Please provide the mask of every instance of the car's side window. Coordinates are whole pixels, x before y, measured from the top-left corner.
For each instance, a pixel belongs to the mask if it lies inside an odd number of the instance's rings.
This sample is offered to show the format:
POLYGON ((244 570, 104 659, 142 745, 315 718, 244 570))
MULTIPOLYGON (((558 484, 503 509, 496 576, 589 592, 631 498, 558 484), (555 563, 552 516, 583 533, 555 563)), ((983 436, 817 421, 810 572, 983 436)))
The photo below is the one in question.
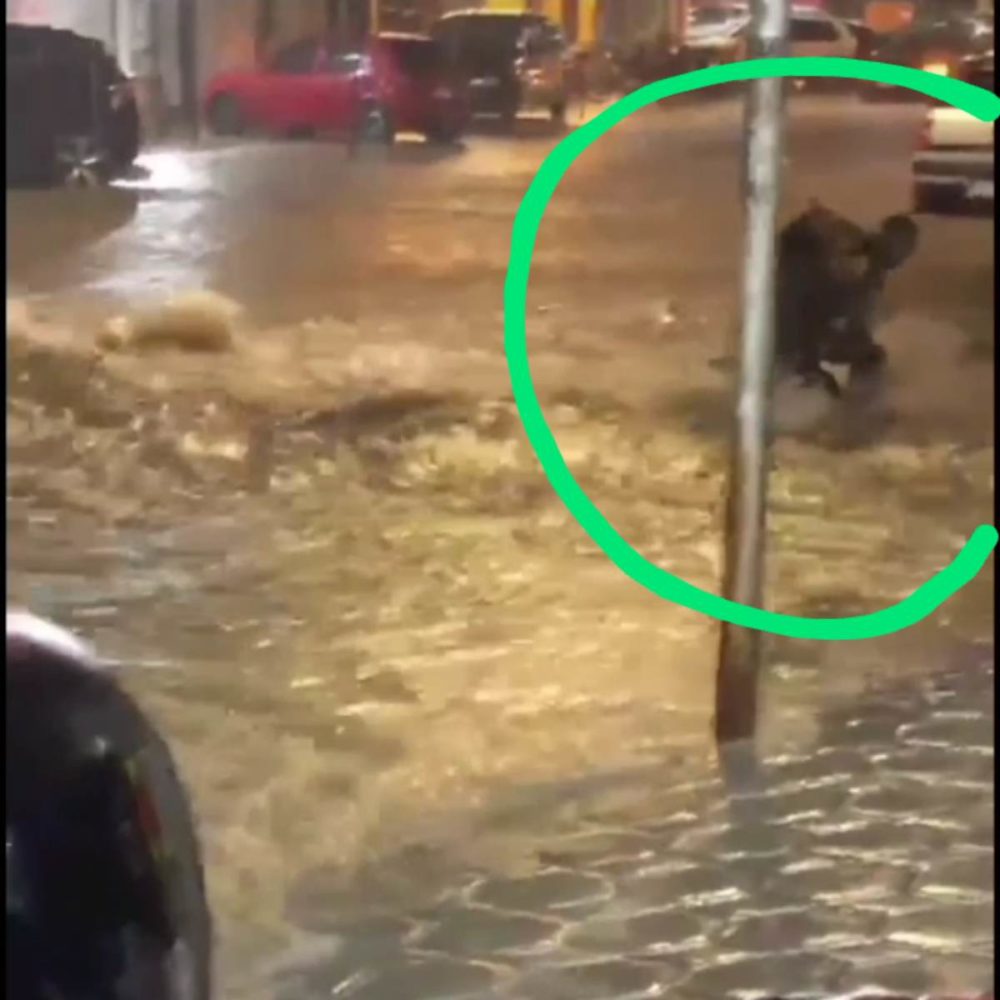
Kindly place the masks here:
POLYGON ((525 29, 521 38, 520 46, 526 55, 533 57, 544 57, 556 54, 562 49, 562 37, 560 32, 552 26, 541 24, 533 24, 525 29))
POLYGON ((329 52, 322 55, 318 63, 318 72, 331 75, 342 76, 349 76, 357 72, 361 69, 364 57, 360 52, 329 52))
POLYGON ((277 53, 272 62, 272 72, 290 75, 307 75, 314 72, 317 68, 318 47, 315 42, 300 42, 289 46, 277 53))
POLYGON ((792 42, 830 42, 838 40, 838 34, 834 25, 826 20, 811 19, 792 19, 790 33, 792 42))

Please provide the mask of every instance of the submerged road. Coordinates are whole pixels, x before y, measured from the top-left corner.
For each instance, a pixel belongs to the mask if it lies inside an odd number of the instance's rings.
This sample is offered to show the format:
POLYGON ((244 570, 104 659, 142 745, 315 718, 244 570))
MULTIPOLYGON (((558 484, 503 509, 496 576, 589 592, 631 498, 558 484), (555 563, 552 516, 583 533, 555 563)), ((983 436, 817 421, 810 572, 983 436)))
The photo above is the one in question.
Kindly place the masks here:
MULTIPOLYGON (((652 883, 637 868, 653 866, 662 892, 754 907, 755 882, 737 888, 711 874, 672 875, 670 864, 739 850, 715 842, 714 811, 724 808, 707 739, 716 630, 711 622, 643 593, 596 551, 553 496, 529 452, 510 400, 502 347, 502 287, 511 225, 519 200, 555 136, 533 121, 517 137, 472 136, 462 151, 404 143, 389 153, 349 159, 341 146, 269 142, 150 152, 130 184, 102 193, 7 193, 10 294, 19 300, 8 321, 8 585, 12 597, 75 628, 121 662, 125 679, 169 732, 196 796, 220 927, 222 997, 591 996, 575 974, 533 970, 582 916, 571 954, 617 955, 614 900, 624 878, 640 898, 652 883), (245 310, 233 351, 93 355, 93 337, 106 318, 202 288, 228 296, 245 310), (247 487, 247 441, 269 440, 267 493, 247 487), (553 842, 571 833, 614 832, 576 862, 553 842), (655 827, 675 815, 691 836, 680 847, 655 827), (344 934, 344 925, 375 909, 368 936, 344 934), (502 918, 464 910, 482 897, 502 918)), ((577 478, 632 543, 670 570, 718 590, 720 513, 731 389, 718 360, 732 352, 738 301, 740 107, 730 100, 642 112, 587 152, 567 175, 542 225, 528 305, 534 380, 577 478)), ((934 617, 899 636, 842 645, 774 640, 769 644, 765 748, 779 763, 793 837, 845 837, 853 852, 850 886, 820 866, 793 869, 821 894, 917 886, 908 902, 890 904, 895 967, 917 970, 897 982, 973 991, 991 930, 979 895, 962 912, 975 947, 932 945, 936 884, 925 864, 955 845, 985 864, 993 567, 934 617), (923 821, 920 788, 898 777, 907 768, 956 792, 901 845, 886 842, 902 821, 894 809, 923 821), (971 726, 971 756, 930 762, 936 731, 971 726), (795 764, 825 747, 838 761, 829 793, 823 777, 795 764), (853 772, 902 746, 903 763, 886 765, 903 784, 853 772), (875 832, 850 833, 866 808, 886 811, 875 832)), ((922 246, 891 283, 882 332, 893 362, 886 413, 861 427, 847 410, 828 413, 809 433, 781 438, 773 476, 769 605, 795 614, 841 616, 897 601, 956 553, 974 526, 992 518, 993 220, 921 217, 922 246)), ((785 212, 792 215, 814 197, 866 224, 909 207, 909 157, 920 118, 913 106, 865 105, 845 96, 792 101, 785 212)), ((716 997, 739 984, 712 962, 760 949, 711 912, 647 919, 636 933, 670 975, 619 964, 589 974, 596 996, 647 996, 687 981, 685 997, 716 997)), ((783 933, 843 949, 801 988, 857 983, 884 925, 863 900, 848 911, 837 902, 783 933)), ((989 876, 964 869, 944 880, 960 894, 989 876)), ((814 974, 784 958, 787 977, 761 989, 814 974)))

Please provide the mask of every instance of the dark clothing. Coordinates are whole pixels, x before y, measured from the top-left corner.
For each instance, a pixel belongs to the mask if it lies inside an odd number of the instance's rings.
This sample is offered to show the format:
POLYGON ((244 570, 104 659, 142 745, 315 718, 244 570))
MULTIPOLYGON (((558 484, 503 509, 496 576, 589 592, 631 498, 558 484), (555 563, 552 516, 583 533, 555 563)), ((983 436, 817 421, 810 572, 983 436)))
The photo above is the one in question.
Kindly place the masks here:
POLYGON ((874 340, 873 332, 878 302, 884 288, 887 269, 898 264, 895 257, 885 253, 881 239, 833 212, 816 205, 787 225, 781 232, 778 241, 775 320, 776 328, 775 355, 778 368, 794 374, 806 382, 821 382, 833 395, 839 394, 839 385, 823 364, 846 364, 859 371, 881 366, 885 361, 885 352, 874 340))

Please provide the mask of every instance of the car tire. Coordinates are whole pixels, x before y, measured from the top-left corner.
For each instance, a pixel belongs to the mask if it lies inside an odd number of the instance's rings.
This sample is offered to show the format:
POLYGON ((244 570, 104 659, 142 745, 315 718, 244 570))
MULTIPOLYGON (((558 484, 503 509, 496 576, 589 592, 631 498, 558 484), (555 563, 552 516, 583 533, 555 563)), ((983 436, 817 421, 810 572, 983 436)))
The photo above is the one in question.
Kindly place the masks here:
POLYGON ((454 146, 458 144, 462 134, 461 129, 454 126, 443 126, 439 125, 428 129, 425 133, 425 138, 429 143, 440 146, 454 146))
POLYGON ((242 135, 246 131, 247 123, 243 107, 238 99, 234 95, 222 94, 213 99, 208 109, 208 121, 213 134, 230 137, 242 135))
POLYGON ((132 169, 140 151, 141 145, 141 125, 137 108, 133 102, 122 110, 115 118, 109 143, 108 156, 109 165, 114 176, 125 176, 132 169))
POLYGON ((937 185, 918 184, 914 185, 912 202, 914 214, 941 214, 947 212, 953 205, 954 199, 949 196, 949 192, 943 191, 937 185))
POLYGON ((512 85, 504 96, 500 112, 500 123, 504 131, 513 132, 516 126, 521 103, 520 89, 512 85))
POLYGON ((561 125, 565 124, 567 107, 566 101, 562 99, 550 105, 550 118, 553 124, 557 125, 561 125))

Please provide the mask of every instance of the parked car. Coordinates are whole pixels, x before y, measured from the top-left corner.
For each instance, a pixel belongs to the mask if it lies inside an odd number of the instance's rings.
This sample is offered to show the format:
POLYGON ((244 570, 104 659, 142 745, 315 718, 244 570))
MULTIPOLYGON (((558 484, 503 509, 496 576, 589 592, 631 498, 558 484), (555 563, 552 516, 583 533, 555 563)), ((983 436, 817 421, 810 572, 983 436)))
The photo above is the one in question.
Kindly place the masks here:
MULTIPOLYGON (((855 57, 859 44, 847 24, 817 8, 793 8, 790 16, 788 54, 793 57, 855 57)), ((749 13, 740 14, 737 6, 720 9, 725 13, 715 24, 710 21, 698 28, 689 27, 685 48, 701 56, 702 65, 748 59, 748 41, 749 13)))
POLYGON ((468 104, 463 84, 450 78, 438 44, 426 36, 383 32, 359 48, 346 50, 323 38, 303 39, 283 49, 263 68, 223 73, 210 81, 205 94, 204 109, 210 128, 219 135, 237 135, 252 129, 288 135, 310 135, 329 132, 369 137, 391 142, 398 132, 418 132, 432 141, 453 142, 461 136, 468 120, 468 104))
POLYGON ((6 169, 7 185, 57 184, 72 180, 106 180, 126 172, 138 154, 140 145, 139 113, 131 85, 117 63, 100 42, 70 32, 43 26, 6 24, 6 132, 7 138, 6 169))
POLYGON ((858 41, 854 34, 844 22, 819 9, 805 8, 797 10, 793 8, 789 25, 790 55, 794 57, 830 57, 853 58, 857 55, 858 41))
MULTIPOLYGON (((940 212, 970 204, 994 205, 994 123, 982 121, 956 107, 936 106, 927 111, 913 159, 913 189, 914 211, 927 213, 940 212)), ((962 66, 961 76, 969 82, 995 92, 994 55, 990 53, 984 56, 967 59, 962 66)))
POLYGON ((441 45, 450 66, 459 77, 468 82, 472 114, 498 116, 511 126, 522 111, 546 110, 554 121, 563 120, 570 97, 570 85, 567 48, 561 32, 551 21, 541 15, 487 10, 455 11, 440 18, 432 28, 432 35, 441 45))

